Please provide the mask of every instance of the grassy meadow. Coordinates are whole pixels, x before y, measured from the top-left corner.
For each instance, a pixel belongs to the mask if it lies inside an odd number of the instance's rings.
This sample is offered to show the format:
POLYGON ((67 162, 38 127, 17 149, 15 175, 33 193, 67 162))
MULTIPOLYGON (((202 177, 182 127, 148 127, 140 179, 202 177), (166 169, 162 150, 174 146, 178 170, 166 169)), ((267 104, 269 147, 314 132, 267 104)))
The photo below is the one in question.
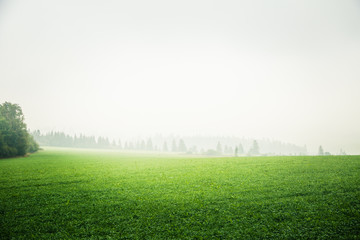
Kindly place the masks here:
POLYGON ((49 148, 35 154, 22 158, 0 159, 0 239, 360 239, 360 156, 252 157, 226 158, 204 158, 182 155, 163 155, 94 150, 78 150, 49 148))

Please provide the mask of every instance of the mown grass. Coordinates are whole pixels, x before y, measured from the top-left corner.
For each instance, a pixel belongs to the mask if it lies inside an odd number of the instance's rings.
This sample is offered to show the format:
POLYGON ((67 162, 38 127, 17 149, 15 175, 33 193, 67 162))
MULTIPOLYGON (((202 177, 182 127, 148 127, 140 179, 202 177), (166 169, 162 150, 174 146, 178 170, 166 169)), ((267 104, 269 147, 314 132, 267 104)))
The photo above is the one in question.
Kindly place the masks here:
POLYGON ((25 158, 0 159, 0 239, 7 239, 360 239, 360 156, 288 157, 210 158, 202 158, 186 156, 131 154, 107 151, 94 151, 59 149, 49 149, 25 158))

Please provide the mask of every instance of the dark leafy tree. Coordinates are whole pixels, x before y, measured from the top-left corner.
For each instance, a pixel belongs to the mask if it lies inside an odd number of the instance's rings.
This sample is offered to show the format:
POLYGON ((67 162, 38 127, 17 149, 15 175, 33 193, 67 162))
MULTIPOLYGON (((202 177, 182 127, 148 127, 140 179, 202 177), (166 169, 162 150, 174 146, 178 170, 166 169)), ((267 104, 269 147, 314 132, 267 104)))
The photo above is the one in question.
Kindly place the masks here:
POLYGON ((24 121, 24 116, 22 110, 19 105, 6 102, 0 105, 0 157, 5 157, 22 156, 29 152, 34 152, 38 150, 38 146, 37 144, 27 131, 25 122, 24 121))

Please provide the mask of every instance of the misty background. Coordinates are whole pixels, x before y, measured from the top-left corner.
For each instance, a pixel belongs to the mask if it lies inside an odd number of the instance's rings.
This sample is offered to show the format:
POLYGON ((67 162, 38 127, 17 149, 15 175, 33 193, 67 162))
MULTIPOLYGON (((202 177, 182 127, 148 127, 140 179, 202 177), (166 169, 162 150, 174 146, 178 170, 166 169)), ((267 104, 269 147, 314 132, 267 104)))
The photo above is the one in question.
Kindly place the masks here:
POLYGON ((334 154, 343 148, 348 154, 360 154, 360 67, 360 1, 341 1, 264 1, 106 1, 80 0, 44 1, 2 0, 0 4, 0 102, 8 101, 19 104, 23 109, 28 127, 33 130, 50 131, 62 131, 72 135, 81 133, 118 139, 144 138, 161 134, 167 136, 172 134, 184 136, 224 136, 257 139, 272 139, 307 147, 308 152, 315 153, 320 145, 334 154))

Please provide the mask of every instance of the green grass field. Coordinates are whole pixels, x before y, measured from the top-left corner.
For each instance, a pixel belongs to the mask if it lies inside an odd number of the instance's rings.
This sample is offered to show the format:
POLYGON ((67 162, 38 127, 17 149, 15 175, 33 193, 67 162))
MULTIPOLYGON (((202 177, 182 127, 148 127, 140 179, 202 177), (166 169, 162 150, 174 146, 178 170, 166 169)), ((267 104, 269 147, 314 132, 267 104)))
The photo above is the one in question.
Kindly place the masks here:
POLYGON ((204 158, 175 155, 155 155, 135 154, 106 151, 57 149, 51 148, 24 158, 0 159, 0 239, 360 239, 360 156, 288 157, 210 158, 204 158))

